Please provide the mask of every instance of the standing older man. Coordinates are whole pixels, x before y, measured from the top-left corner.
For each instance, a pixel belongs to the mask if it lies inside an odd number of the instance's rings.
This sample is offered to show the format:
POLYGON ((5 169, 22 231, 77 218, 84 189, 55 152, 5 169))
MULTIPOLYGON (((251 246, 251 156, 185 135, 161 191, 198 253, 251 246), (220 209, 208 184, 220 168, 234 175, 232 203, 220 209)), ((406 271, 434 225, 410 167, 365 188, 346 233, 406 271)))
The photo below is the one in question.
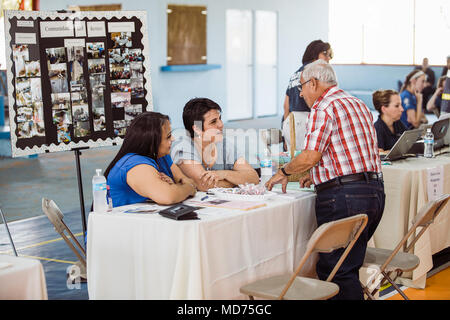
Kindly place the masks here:
MULTIPOLYGON (((317 225, 362 213, 367 214, 369 219, 367 226, 340 268, 333 280, 341 288, 335 299, 363 299, 363 293, 359 280, 359 270, 363 263, 368 240, 371 238, 380 220, 384 209, 385 197, 376 134, 371 113, 366 105, 360 100, 351 96, 337 87, 336 75, 332 67, 323 60, 316 60, 304 69, 299 87, 300 94, 311 109, 308 120, 304 151, 277 172, 265 185, 270 191, 274 184, 281 183, 285 193, 287 182, 287 175, 310 170, 308 176, 300 180, 300 186, 309 186, 313 183, 317 192, 316 207, 317 225)), ((316 269, 319 278, 325 280, 343 252, 342 248, 329 253, 320 254, 316 269)))

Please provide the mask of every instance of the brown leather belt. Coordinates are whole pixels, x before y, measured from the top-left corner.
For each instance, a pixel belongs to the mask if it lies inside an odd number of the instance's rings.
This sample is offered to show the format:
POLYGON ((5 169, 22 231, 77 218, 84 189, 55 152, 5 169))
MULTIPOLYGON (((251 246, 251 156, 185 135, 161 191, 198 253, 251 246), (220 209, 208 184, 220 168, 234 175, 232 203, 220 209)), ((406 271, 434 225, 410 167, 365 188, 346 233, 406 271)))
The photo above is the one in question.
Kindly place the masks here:
POLYGON ((362 181, 376 180, 383 181, 382 174, 383 173, 369 172, 365 172, 361 173, 353 174, 337 177, 326 182, 320 184, 316 186, 315 187, 316 192, 320 192, 324 190, 329 188, 346 184, 351 182, 362 181))

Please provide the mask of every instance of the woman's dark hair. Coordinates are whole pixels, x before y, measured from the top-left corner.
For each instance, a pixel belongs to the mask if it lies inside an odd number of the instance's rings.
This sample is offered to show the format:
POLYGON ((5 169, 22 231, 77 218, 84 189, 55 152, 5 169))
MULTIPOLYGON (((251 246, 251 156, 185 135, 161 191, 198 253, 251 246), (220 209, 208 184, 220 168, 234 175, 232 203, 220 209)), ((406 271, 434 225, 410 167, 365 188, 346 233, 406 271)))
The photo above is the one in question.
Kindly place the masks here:
POLYGON ((390 102, 391 97, 394 95, 398 95, 398 92, 394 90, 379 90, 375 91, 372 95, 372 99, 375 109, 381 114, 382 114, 381 107, 384 106, 388 106, 390 102))
POLYGON ((218 110, 219 112, 223 112, 219 105, 215 102, 207 98, 195 98, 190 100, 185 104, 183 112, 183 121, 185 128, 189 133, 192 138, 194 137, 194 132, 192 128, 196 121, 202 121, 202 129, 204 125, 204 116, 208 111, 213 110, 218 110))
POLYGON ((331 48, 330 44, 321 40, 315 40, 308 45, 304 53, 302 60, 302 64, 304 65, 312 62, 318 59, 318 57, 321 52, 325 52, 331 48))
POLYGON ((437 88, 440 88, 438 87, 445 85, 442 83, 444 83, 447 77, 448 76, 442 76, 438 79, 438 83, 437 88))
POLYGON ((127 130, 121 147, 117 154, 105 171, 104 176, 107 178, 110 171, 119 160, 128 153, 134 153, 154 159, 156 161, 160 144, 162 140, 162 127, 166 121, 170 121, 169 116, 156 112, 145 112, 138 115, 131 123, 127 130))

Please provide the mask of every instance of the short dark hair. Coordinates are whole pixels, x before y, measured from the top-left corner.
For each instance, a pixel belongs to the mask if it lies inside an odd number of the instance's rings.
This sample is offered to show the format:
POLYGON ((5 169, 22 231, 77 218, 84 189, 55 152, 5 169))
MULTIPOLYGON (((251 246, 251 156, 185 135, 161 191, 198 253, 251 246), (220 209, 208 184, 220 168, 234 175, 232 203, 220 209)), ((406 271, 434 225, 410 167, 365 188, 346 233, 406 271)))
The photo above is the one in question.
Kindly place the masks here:
POLYGON ((304 53, 302 60, 302 64, 304 65, 312 62, 318 59, 318 57, 320 53, 325 51, 325 52, 331 48, 330 44, 321 40, 315 40, 310 43, 307 47, 304 53))
POLYGON ((215 102, 207 98, 195 98, 188 101, 185 105, 183 111, 183 121, 185 129, 188 131, 192 138, 194 137, 194 133, 193 126, 196 121, 202 121, 202 128, 204 125, 204 116, 208 111, 213 110, 218 110, 219 112, 223 112, 219 105, 215 102))
POLYGON ((156 161, 160 144, 162 140, 162 127, 166 122, 170 120, 168 116, 157 112, 145 112, 140 114, 132 120, 130 126, 126 129, 126 133, 121 147, 117 154, 105 171, 104 175, 106 179, 110 171, 119 160, 128 153, 135 153, 142 156, 146 156, 156 161))

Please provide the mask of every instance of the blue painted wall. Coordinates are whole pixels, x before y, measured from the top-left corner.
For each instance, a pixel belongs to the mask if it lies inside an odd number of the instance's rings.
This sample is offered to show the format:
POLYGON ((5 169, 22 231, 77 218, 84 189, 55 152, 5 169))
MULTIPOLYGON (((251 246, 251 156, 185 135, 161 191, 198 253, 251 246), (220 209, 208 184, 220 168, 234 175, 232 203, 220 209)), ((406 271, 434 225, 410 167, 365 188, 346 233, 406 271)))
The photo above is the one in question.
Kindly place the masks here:
MULTIPOLYGON (((269 10, 278 12, 279 21, 278 68, 278 109, 281 114, 285 90, 290 76, 298 67, 305 48, 310 41, 321 38, 326 41, 328 33, 328 0, 311 1, 307 0, 228 0, 224 1, 214 0, 149 0, 122 1, 122 10, 146 10, 147 14, 150 54, 152 91, 155 110, 170 115, 173 128, 182 127, 181 112, 185 104, 190 98, 203 96, 208 97, 218 102, 223 108, 227 108, 226 93, 226 51, 225 14, 227 9, 256 10, 269 10), (167 39, 167 17, 166 10, 168 4, 205 5, 208 11, 207 20, 207 48, 208 64, 222 64, 222 69, 196 72, 161 72, 160 67, 166 65, 167 39)), ((40 0, 41 11, 67 9, 67 5, 81 5, 100 4, 93 0, 40 0)), ((106 4, 112 1, 101 1, 106 4)))
MULTIPOLYGON (((376 90, 381 89, 391 89, 398 90, 398 80, 403 82, 406 77, 415 67, 413 66, 399 66, 377 65, 333 65, 338 78, 339 85, 341 88, 350 92, 364 101, 369 107, 373 109, 373 105, 371 99, 371 93, 376 90)), ((442 72, 443 67, 431 67, 435 74, 436 83, 442 72)))
MULTIPOLYGON (((317 39, 328 40, 328 0, 311 1, 305 0, 229 0, 225 1, 213 0, 148 0, 125 1, 122 5, 122 10, 143 10, 147 11, 151 69, 151 76, 154 110, 170 115, 173 128, 182 127, 181 111, 187 100, 194 97, 205 96, 217 101, 223 108, 227 107, 226 95, 225 14, 227 9, 245 9, 277 11, 279 20, 278 41, 278 111, 282 114, 285 89, 291 75, 299 66, 305 48, 310 41, 317 39), (166 40, 167 26, 166 9, 168 4, 207 5, 207 49, 208 63, 222 65, 221 69, 196 72, 161 72, 160 67, 166 65, 166 40)), ((403 81, 406 76, 414 67, 410 66, 349 65, 335 65, 340 87, 353 93, 362 99, 371 107, 370 93, 381 88, 397 89, 397 80, 403 81)), ((41 0, 41 11, 66 9, 68 5, 81 5, 100 4, 93 0, 41 0)), ((442 67, 435 67, 436 80, 441 73, 442 67)), ((278 126, 278 116, 273 126, 278 126)))

